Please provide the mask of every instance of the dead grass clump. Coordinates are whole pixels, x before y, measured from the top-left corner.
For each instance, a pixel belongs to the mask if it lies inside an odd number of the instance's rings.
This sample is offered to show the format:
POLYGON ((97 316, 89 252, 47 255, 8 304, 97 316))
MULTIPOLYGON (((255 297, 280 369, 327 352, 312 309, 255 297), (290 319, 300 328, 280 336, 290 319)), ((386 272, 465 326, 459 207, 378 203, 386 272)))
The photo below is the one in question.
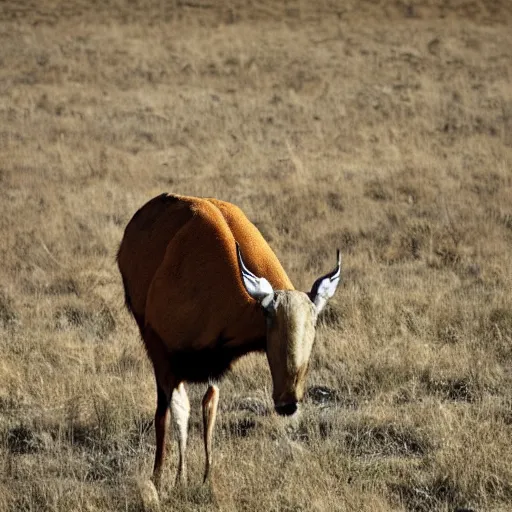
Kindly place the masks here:
POLYGON ((494 408, 493 412, 498 422, 502 422, 508 427, 512 427, 512 397, 507 397, 502 403, 494 408))
POLYGON ((14 309, 14 305, 12 299, 6 295, 3 291, 0 291, 0 327, 4 329, 12 328, 16 325, 17 321, 17 316, 14 309))
MULTIPOLYGON (((83 482, 78 486, 73 485, 73 481, 58 482, 54 479, 41 475, 29 482, 18 481, 13 486, 7 510, 27 512, 33 510, 39 510, 44 512, 74 510, 80 511, 91 510, 126 510, 130 512, 140 512, 145 509, 134 485, 127 484, 115 485, 108 485, 99 490, 97 488, 98 482, 83 482)), ((148 509, 156 512, 157 509, 148 509)))
POLYGON ((96 422, 92 423, 88 422, 73 422, 63 434, 62 440, 67 442, 75 448, 84 448, 96 453, 99 458, 103 454, 109 453, 116 450, 116 447, 125 446, 130 439, 135 437, 133 432, 131 436, 129 431, 125 432, 112 416, 99 416, 96 422), (123 436, 118 435, 122 429, 123 431, 123 436))
POLYGON ((341 398, 338 392, 334 389, 321 385, 307 387, 306 395, 306 399, 311 400, 312 403, 316 405, 325 406, 335 405, 341 398))
POLYGON ((338 406, 332 406, 315 412, 311 408, 300 420, 296 427, 290 427, 289 436, 294 440, 303 442, 312 447, 327 443, 338 455, 358 459, 371 460, 382 457, 422 457, 432 452, 435 447, 431 434, 412 425, 405 425, 394 422, 366 416, 362 413, 353 413, 344 418, 343 409, 338 406))
POLYGON ((224 408, 229 411, 237 411, 254 414, 258 416, 264 416, 269 414, 268 404, 262 399, 258 397, 249 396, 245 397, 234 397, 228 404, 224 405, 224 408))
POLYGON ((417 260, 427 255, 431 249, 430 245, 431 239, 431 224, 424 221, 416 221, 409 224, 404 233, 403 232, 399 238, 397 251, 398 255, 402 255, 400 259, 405 260, 417 260))
POLYGON ((4 435, 7 448, 12 454, 28 454, 50 449, 52 444, 52 439, 50 434, 46 432, 40 432, 35 428, 25 424, 21 424, 11 428, 10 427, 4 435))
POLYGON ((512 313, 507 301, 502 305, 489 303, 482 309, 478 325, 476 329, 477 338, 481 344, 485 346, 486 350, 491 351, 495 354, 498 360, 506 364, 510 359, 512 352, 512 313))
POLYGON ((371 457, 386 456, 392 456, 396 457, 405 456, 422 456, 428 453, 433 449, 433 445, 428 437, 420 433, 417 429, 391 423, 372 424, 371 422, 364 422, 346 426, 342 434, 343 439, 342 443, 351 454, 358 457, 365 456, 371 457))
POLYGON ((109 369, 109 372, 125 376, 129 375, 134 377, 144 371, 147 365, 149 364, 146 358, 146 354, 141 350, 134 350, 134 347, 125 347, 115 362, 112 363, 109 369))
POLYGON ((453 319, 450 315, 450 318, 444 319, 440 318, 437 328, 437 336, 440 341, 444 343, 451 344, 457 343, 461 342, 464 338, 464 332, 461 323, 461 319, 453 319))
POLYGON ((423 374, 421 382, 426 388, 427 393, 433 394, 444 400, 452 400, 457 401, 472 402, 478 398, 481 394, 473 380, 470 378, 456 378, 440 379, 423 374))
POLYGON ((437 478, 432 481, 426 482, 418 482, 403 484, 391 484, 389 487, 392 493, 397 495, 400 503, 404 506, 407 511, 416 512, 429 512, 433 510, 442 510, 446 508, 459 511, 466 510, 472 510, 471 508, 467 509, 467 501, 462 495, 461 490, 454 485, 448 478, 437 478))
POLYGON ((170 510, 180 509, 187 512, 215 510, 218 509, 214 492, 209 485, 197 485, 191 484, 184 488, 178 489, 175 492, 169 493, 168 498, 162 501, 162 508, 170 510))
POLYGON ((392 199, 392 193, 390 189, 384 185, 381 181, 377 180, 372 180, 367 182, 365 188, 365 196, 375 201, 388 201, 392 199))
POLYGON ((491 311, 489 315, 489 321, 490 327, 494 332, 494 336, 498 338, 505 337, 510 341, 512 338, 512 309, 508 308, 500 307, 502 308, 496 308, 491 311))
POLYGON ((324 220, 329 207, 326 201, 326 196, 317 191, 310 191, 306 193, 296 187, 287 190, 286 195, 275 193, 258 194, 254 199, 255 202, 254 207, 260 211, 266 211, 274 221, 273 223, 277 229, 279 235, 291 239, 300 235, 304 230, 304 225, 311 222, 324 220))
POLYGON ((79 291, 79 286, 75 279, 67 277, 68 278, 58 278, 44 288, 45 293, 52 295, 73 295, 78 296, 80 292, 79 291))
POLYGON ((333 329, 342 330, 344 317, 347 313, 345 307, 342 303, 336 301, 332 301, 332 303, 328 303, 322 311, 319 316, 318 321, 320 325, 329 328, 333 329))
POLYGON ((257 423, 253 417, 240 416, 242 417, 230 419, 226 424, 223 422, 220 427, 226 431, 230 436, 237 437, 246 437, 254 433, 257 426, 257 423))
POLYGON ((388 359, 384 358, 374 357, 365 363, 365 367, 357 374, 353 369, 346 378, 345 386, 349 388, 352 394, 356 396, 360 400, 366 400, 374 397, 381 393, 389 392, 398 387, 405 386, 415 379, 421 367, 413 365, 411 361, 402 361, 395 359, 396 355, 388 359))
POLYGON ((495 429, 492 435, 492 443, 489 437, 489 424, 494 420, 483 417, 476 417, 469 411, 455 409, 450 415, 453 426, 458 425, 458 433, 453 439, 452 443, 442 443, 435 457, 431 462, 431 472, 438 478, 447 478, 453 488, 458 490, 457 494, 459 498, 471 503, 480 504, 485 508, 492 503, 501 501, 505 503, 512 498, 511 473, 511 453, 507 446, 508 428, 495 429), (474 431, 469 434, 470 428, 474 431))
POLYGON ((62 330, 77 329, 83 339, 90 338, 98 338, 102 340, 106 339, 116 330, 116 321, 110 309, 106 307, 97 310, 95 309, 91 310, 88 306, 80 306, 66 305, 54 313, 54 318, 56 329, 62 330))

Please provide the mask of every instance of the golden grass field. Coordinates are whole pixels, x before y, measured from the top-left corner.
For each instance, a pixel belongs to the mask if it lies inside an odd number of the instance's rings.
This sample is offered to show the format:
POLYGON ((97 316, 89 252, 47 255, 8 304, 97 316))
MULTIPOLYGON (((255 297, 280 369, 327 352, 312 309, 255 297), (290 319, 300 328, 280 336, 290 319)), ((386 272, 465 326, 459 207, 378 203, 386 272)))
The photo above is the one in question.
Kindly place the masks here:
POLYGON ((272 413, 270 373, 264 355, 244 357, 222 383, 212 484, 202 487, 203 456, 200 403, 205 386, 189 386, 192 405, 188 459, 189 487, 175 489, 176 447, 171 450, 159 503, 160 510, 285 511, 512 511, 512 4, 505 0, 319 1, 223 0, 47 1, 1 2, 0 11, 0 511, 139 511, 159 508, 149 483, 154 455, 153 417, 156 397, 152 371, 134 323, 126 311, 115 256, 125 225, 139 206, 161 192, 218 197, 240 205, 272 245, 297 288, 308 290, 316 277, 333 268, 337 246, 344 256, 343 283, 322 318, 312 359, 308 393, 300 417, 289 421, 272 413))

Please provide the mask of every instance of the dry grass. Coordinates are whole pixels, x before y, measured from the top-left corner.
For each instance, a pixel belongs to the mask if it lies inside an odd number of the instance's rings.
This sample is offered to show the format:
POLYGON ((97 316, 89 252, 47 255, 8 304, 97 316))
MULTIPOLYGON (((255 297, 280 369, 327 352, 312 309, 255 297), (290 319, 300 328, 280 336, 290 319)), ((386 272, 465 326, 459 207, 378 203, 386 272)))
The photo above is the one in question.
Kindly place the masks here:
POLYGON ((113 259, 126 222, 142 202, 163 191, 219 197, 240 204, 269 240, 298 288, 308 288, 319 273, 332 266, 336 246, 344 252, 344 283, 323 318, 313 357, 309 393, 301 417, 290 423, 271 414, 269 371, 261 355, 244 358, 222 385, 213 486, 200 486, 203 459, 199 413, 200 387, 191 389, 190 487, 182 491, 172 487, 177 457, 172 455, 161 500, 162 510, 248 510, 453 511, 459 509, 506 511, 512 507, 512 75, 512 11, 508 2, 418 0, 413 2, 371 1, 271 2, 170 2, 3 2, 0 8, 0 384, 0 511, 82 511, 151 509, 150 475, 154 448, 152 419, 155 397, 152 373, 131 319, 123 309, 121 284, 113 259))

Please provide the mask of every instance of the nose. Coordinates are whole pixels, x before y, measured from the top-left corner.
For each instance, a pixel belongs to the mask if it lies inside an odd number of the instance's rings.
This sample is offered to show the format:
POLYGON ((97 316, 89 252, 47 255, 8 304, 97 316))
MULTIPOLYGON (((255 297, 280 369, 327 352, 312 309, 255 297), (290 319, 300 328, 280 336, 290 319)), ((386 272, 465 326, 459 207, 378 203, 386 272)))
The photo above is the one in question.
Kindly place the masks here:
POLYGON ((298 406, 297 402, 292 402, 288 403, 275 405, 275 409, 278 414, 282 416, 289 416, 293 414, 297 411, 298 407, 298 406))

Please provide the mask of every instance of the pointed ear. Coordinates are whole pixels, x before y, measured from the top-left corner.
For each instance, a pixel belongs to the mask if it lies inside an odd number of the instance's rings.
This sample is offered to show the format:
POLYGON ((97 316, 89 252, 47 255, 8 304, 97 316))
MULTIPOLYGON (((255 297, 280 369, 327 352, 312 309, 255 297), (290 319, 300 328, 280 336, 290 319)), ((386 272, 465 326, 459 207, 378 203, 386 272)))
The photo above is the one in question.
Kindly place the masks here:
POLYGON ((249 295, 261 304, 263 308, 267 310, 272 307, 274 296, 274 291, 267 279, 258 277, 249 270, 245 265, 243 261, 239 244, 236 241, 237 254, 239 266, 241 273, 242 281, 246 290, 249 295))
POLYGON ((340 281, 341 275, 341 254, 339 248, 337 251, 337 266, 333 271, 323 276, 316 280, 309 294, 310 298, 317 308, 318 313, 324 308, 327 302, 334 294, 340 281))

